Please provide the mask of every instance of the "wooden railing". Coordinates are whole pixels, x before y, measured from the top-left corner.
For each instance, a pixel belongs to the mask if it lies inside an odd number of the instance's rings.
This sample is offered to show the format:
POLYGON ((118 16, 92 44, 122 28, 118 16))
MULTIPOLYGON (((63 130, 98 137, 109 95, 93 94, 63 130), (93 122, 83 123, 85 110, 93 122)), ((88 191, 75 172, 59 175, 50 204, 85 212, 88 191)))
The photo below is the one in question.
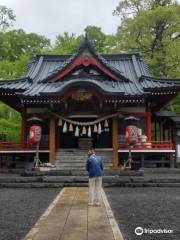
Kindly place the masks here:
MULTIPOLYGON (((133 146, 132 149, 143 149, 160 150, 170 150, 174 149, 173 143, 170 141, 152 141, 148 143, 138 143, 133 146)), ((128 149, 128 145, 124 142, 119 142, 119 149, 128 149)))
MULTIPOLYGON (((153 141, 149 143, 137 143, 134 147, 133 145, 133 149, 149 149, 154 150, 170 150, 174 149, 173 143, 170 141, 153 141)), ((35 150, 36 148, 36 146, 29 144, 22 145, 21 143, 9 142, 1 142, 0 140, 0 151, 16 151, 31 150, 35 150)), ((40 144, 40 150, 48 150, 49 148, 48 143, 45 142, 40 144)), ((128 145, 124 142, 119 142, 119 144, 118 148, 121 149, 128 149, 128 145)))
MULTIPOLYGON (((31 150, 35 150, 36 148, 36 146, 35 145, 27 144, 22 145, 21 143, 11 142, 1 142, 0 140, 0 151, 16 151, 31 150)), ((41 143, 39 149, 42 150, 48 150, 49 148, 48 143, 41 143)))

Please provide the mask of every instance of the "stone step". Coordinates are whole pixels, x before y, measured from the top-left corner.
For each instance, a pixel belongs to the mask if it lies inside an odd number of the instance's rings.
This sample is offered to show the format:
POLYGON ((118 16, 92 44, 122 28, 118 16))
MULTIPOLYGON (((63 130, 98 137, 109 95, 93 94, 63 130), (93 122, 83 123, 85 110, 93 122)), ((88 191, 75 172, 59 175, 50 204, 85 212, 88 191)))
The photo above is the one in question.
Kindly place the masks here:
MULTIPOLYGON (((71 156, 73 157, 67 156, 56 156, 56 159, 64 160, 63 159, 67 160, 76 161, 76 160, 85 161, 88 159, 86 158, 81 157, 77 156, 75 157, 71 156)), ((104 161, 102 162, 108 161, 112 161, 112 158, 107 158, 109 157, 101 159, 104 161)))
MULTIPOLYGON (((70 165, 68 164, 75 165, 80 165, 85 166, 86 164, 86 162, 80 162, 82 161, 78 162, 80 161, 76 162, 78 161, 73 162, 63 161, 56 161, 56 164, 65 165, 63 164, 70 165)), ((106 165, 110 165, 113 163, 109 162, 104 162, 106 163, 102 164, 106 166, 106 165)))
MULTIPOLYGON (((63 163, 82 163, 86 164, 86 160, 85 162, 83 158, 83 160, 79 159, 74 159, 76 160, 72 159, 63 159, 65 158, 61 159, 57 158, 59 159, 56 159, 56 162, 63 163)), ((104 164, 108 163, 112 163, 112 161, 103 161, 104 164)))
MULTIPOLYGON (((88 178, 87 174, 83 176, 81 173, 81 176, 49 176, 17 177, 0 177, 0 187, 15 187, 19 188, 23 187, 32 188, 53 187, 76 186, 88 186, 88 178)), ((115 175, 117 176, 104 176, 103 179, 103 187, 110 186, 133 187, 180 187, 180 177, 178 176, 175 178, 149 178, 141 176, 119 176, 115 175)))
MULTIPOLYGON (((66 165, 67 166, 86 166, 86 163, 76 162, 68 163, 70 162, 63 162, 57 161, 56 163, 56 167, 58 165, 62 166, 66 165)), ((104 168, 106 166, 110 166, 113 164, 111 163, 105 163, 103 164, 104 168)))
MULTIPOLYGON (((0 183, 25 183, 30 182, 28 183, 37 182, 86 182, 88 181, 88 177, 86 173, 86 176, 60 176, 32 176, 24 177, 20 176, 12 177, 0 177, 0 183)), ((141 176, 103 176, 103 182, 106 183, 144 183, 142 184, 151 183, 180 183, 180 177, 172 178, 149 178, 141 176)))
POLYGON ((180 174, 180 169, 178 168, 141 168, 144 173, 157 174, 180 174))
MULTIPOLYGON (((80 170, 78 169, 84 170, 85 168, 86 163, 87 159, 87 150, 77 149, 59 149, 56 153, 56 159, 55 163, 56 167, 57 167, 62 170, 72 170, 70 169, 77 170, 75 169, 80 170)), ((103 160, 104 166, 104 168, 109 169, 111 168, 112 164, 112 150, 98 149, 97 154, 101 156, 103 160)))
MULTIPOLYGON (((54 168, 49 171, 26 171, 26 170, 20 175, 23 176, 59 176, 81 176, 85 174, 86 176, 87 174, 88 173, 84 170, 72 170, 74 171, 68 170, 61 170, 58 168, 54 168)), ((128 171, 108 169, 106 170, 105 168, 104 172, 104 176, 117 176, 121 177, 130 176, 132 177, 137 176, 144 176, 144 172, 142 171, 136 171, 130 170, 128 171)))
MULTIPOLYGON (((63 154, 57 153, 56 156, 61 157, 78 157, 82 158, 87 159, 87 155, 74 154, 70 155, 72 154, 64 154, 66 153, 63 154)), ((103 155, 105 156, 101 155, 102 160, 104 158, 112 158, 112 154, 108 154, 110 155, 103 155)))

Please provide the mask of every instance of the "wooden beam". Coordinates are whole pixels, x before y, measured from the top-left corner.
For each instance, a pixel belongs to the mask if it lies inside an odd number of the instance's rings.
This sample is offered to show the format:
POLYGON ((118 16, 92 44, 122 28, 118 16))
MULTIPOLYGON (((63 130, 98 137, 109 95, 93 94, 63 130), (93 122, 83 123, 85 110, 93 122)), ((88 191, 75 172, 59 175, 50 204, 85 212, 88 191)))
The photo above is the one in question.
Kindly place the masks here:
POLYGON ((118 118, 116 117, 115 116, 112 120, 112 140, 113 154, 112 165, 113 163, 113 168, 118 168, 118 118))
POLYGON ((146 130, 147 142, 151 142, 151 126, 152 128, 151 123, 151 113, 152 112, 148 111, 146 113, 146 130))
POLYGON ((155 141, 157 141, 157 123, 155 119, 154 125, 155 129, 154 127, 155 135, 155 141))
POLYGON ((49 151, 50 149, 49 156, 49 161, 52 165, 53 164, 55 163, 56 147, 56 133, 55 128, 56 130, 56 126, 55 122, 56 123, 55 119, 51 118, 50 121, 50 125, 49 140, 49 151))

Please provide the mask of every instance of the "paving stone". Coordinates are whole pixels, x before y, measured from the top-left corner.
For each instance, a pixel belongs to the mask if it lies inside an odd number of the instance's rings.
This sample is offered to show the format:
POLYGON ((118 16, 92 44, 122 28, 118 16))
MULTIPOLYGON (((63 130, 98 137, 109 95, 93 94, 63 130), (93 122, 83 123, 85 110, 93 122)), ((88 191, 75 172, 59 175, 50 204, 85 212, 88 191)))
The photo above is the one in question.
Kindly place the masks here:
POLYGON ((113 234, 109 220, 107 216, 107 212, 105 206, 101 200, 101 207, 92 206, 94 207, 88 206, 88 187, 82 187, 80 188, 76 187, 70 188, 64 188, 64 191, 49 214, 47 216, 45 220, 37 222, 36 227, 38 228, 38 232, 34 236, 33 240, 47 240, 45 239, 52 240, 56 239, 61 240, 114 240, 113 234))

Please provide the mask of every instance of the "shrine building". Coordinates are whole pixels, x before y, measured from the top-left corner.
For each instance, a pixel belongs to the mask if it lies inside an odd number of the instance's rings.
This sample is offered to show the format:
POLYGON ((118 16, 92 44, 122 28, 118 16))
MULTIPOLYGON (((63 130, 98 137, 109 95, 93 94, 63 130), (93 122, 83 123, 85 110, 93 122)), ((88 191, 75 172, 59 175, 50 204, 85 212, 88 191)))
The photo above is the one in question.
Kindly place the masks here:
POLYGON ((178 140, 175 120, 168 111, 164 116, 162 110, 171 100, 177 96, 180 89, 180 83, 179 79, 168 79, 161 77, 152 76, 144 59, 137 53, 107 54, 99 54, 95 49, 94 45, 91 40, 85 38, 74 55, 36 55, 29 64, 26 76, 20 79, 12 80, 4 80, 0 81, 0 100, 20 113, 22 117, 21 136, 21 143, 3 142, 0 143, 0 155, 9 154, 9 156, 23 156, 22 161, 26 161, 31 158, 34 153, 35 149, 29 142, 29 130, 32 124, 40 124, 42 128, 42 138, 40 144, 40 157, 45 161, 54 164, 61 169, 75 169, 84 166, 84 161, 79 159, 82 164, 76 162, 73 158, 83 154, 82 158, 86 159, 86 151, 90 148, 94 148, 107 159, 104 166, 108 169, 119 169, 127 158, 128 154, 128 148, 125 137, 125 129, 130 124, 137 125, 138 129, 138 142, 132 148, 132 157, 136 168, 145 167, 173 167, 175 163, 176 153, 176 145, 178 140), (70 155, 71 152, 71 161, 67 162, 70 155))

